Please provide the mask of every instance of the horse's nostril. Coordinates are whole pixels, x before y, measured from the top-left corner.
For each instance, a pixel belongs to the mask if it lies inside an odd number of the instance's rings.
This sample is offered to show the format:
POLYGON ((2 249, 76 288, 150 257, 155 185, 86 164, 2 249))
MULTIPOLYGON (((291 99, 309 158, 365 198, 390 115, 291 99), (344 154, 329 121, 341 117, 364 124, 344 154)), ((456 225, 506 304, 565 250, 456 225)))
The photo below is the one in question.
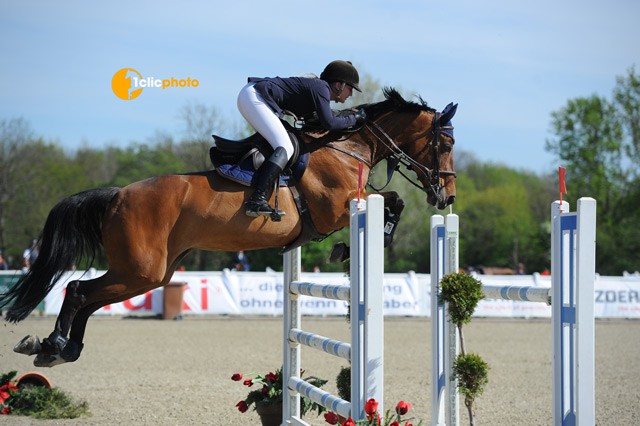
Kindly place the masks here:
POLYGON ((447 198, 447 205, 450 205, 454 203, 455 201, 456 196, 454 195, 452 195, 447 198))

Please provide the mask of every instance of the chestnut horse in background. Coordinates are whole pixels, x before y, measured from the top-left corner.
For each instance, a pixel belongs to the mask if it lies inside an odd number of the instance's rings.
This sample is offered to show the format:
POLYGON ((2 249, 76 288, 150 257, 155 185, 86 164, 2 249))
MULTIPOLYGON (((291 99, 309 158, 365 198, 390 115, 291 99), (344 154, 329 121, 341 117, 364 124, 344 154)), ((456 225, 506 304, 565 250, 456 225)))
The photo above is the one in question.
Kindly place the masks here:
MULTIPOLYGON (((192 173, 158 176, 118 188, 92 189, 63 199, 50 212, 40 238, 41 246, 39 256, 30 269, 11 290, 0 296, 0 307, 11 305, 6 314, 6 321, 18 322, 26 318, 45 297, 64 272, 82 259, 93 259, 102 245, 109 265, 105 274, 95 279, 73 281, 69 284, 53 333, 42 341, 36 336, 26 336, 13 348, 17 352, 37 356, 34 361, 35 366, 52 366, 79 359, 88 318, 99 308, 131 298, 168 283, 181 259, 191 250, 236 251, 291 246, 303 231, 303 222, 294 202, 291 189, 284 187, 278 191, 279 207, 287 213, 278 222, 265 217, 252 218, 245 215, 244 204, 252 189, 223 178, 215 170, 192 173)), ((405 101, 395 89, 384 89, 385 101, 365 105, 368 123, 352 131, 301 132, 302 143, 310 154, 308 165, 297 186, 305 199, 310 217, 318 234, 328 234, 349 224, 349 201, 357 196, 359 163, 363 164, 363 182, 367 181, 371 168, 384 159, 395 159, 415 173, 429 203, 441 209, 455 201, 455 178, 452 148, 454 143, 451 121, 457 106, 450 105, 441 113, 420 102, 405 101)), ((397 200, 397 193, 383 193, 385 200, 397 200)))

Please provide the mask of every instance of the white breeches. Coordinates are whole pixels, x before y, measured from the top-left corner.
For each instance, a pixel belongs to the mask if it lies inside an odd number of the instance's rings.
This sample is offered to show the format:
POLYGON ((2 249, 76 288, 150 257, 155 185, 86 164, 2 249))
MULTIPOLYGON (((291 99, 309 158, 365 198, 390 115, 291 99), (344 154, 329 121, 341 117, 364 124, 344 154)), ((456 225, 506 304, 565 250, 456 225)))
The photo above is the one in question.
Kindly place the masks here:
POLYGON ((287 132, 280 120, 274 112, 266 103, 260 94, 253 87, 255 83, 249 83, 243 87, 238 95, 237 104, 239 110, 242 115, 251 126, 267 140, 274 150, 278 147, 283 147, 287 155, 287 160, 291 158, 294 152, 294 149, 287 132))

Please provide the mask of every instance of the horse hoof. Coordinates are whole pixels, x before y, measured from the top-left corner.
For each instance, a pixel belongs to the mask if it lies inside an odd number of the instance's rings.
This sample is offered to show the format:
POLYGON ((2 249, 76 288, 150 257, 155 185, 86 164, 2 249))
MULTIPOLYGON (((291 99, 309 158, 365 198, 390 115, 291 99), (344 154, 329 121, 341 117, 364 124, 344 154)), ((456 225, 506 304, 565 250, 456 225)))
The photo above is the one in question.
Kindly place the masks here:
POLYGON ((51 367, 62 364, 66 362, 61 355, 57 354, 53 355, 40 353, 42 354, 38 354, 34 360, 34 366, 39 367, 51 367))
POLYGON ((27 335, 29 336, 24 337, 21 341, 14 346, 14 352, 27 355, 31 355, 38 354, 41 350, 41 344, 39 338, 36 336, 27 335))
POLYGON ((349 248, 344 242, 337 242, 333 247, 331 252, 329 256, 329 263, 342 262, 346 260, 350 257, 349 248))

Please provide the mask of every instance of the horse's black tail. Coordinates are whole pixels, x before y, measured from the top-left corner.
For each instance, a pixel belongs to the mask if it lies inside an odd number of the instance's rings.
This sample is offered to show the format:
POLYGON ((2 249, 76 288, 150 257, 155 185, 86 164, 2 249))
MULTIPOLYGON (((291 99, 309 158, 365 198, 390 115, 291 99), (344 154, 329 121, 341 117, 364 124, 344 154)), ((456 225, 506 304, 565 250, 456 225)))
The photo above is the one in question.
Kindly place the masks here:
POLYGON ((25 319, 37 306, 51 290, 64 272, 73 268, 82 258, 89 258, 92 263, 102 244, 102 219, 110 203, 119 192, 119 188, 102 188, 85 191, 68 197, 57 204, 50 212, 39 240, 40 250, 37 258, 30 268, 7 293, 0 294, 0 308, 10 305, 6 315, 6 320, 14 323, 25 319))

